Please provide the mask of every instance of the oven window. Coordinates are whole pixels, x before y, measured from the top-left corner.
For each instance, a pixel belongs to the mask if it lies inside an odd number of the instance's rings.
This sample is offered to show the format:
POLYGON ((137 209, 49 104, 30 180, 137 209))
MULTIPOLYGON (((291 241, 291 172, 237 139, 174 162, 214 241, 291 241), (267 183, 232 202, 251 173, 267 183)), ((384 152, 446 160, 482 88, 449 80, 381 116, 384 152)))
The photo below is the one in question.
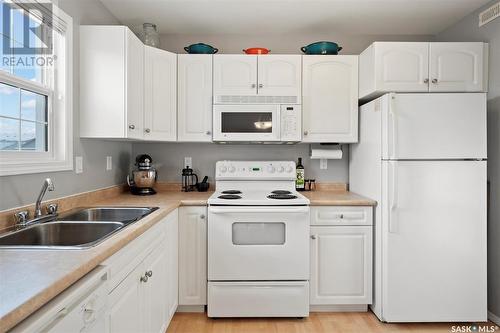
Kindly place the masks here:
POLYGON ((221 129, 223 133, 272 133, 272 112, 221 112, 221 119, 222 123, 221 125, 221 129))
POLYGON ((278 222, 256 223, 238 222, 232 224, 232 241, 234 245, 283 245, 285 242, 285 238, 286 232, 285 223, 278 222))

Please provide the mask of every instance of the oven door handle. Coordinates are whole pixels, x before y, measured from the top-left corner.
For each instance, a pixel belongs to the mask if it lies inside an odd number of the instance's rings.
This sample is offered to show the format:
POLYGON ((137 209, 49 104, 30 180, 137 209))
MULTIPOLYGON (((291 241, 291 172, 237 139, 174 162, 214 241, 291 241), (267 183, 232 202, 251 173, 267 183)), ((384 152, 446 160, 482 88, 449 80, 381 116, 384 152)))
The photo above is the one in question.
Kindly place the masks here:
POLYGON ((218 208, 210 207, 208 212, 215 214, 220 214, 243 213, 309 213, 309 206, 304 206, 302 207, 275 208, 260 207, 256 208, 218 208))

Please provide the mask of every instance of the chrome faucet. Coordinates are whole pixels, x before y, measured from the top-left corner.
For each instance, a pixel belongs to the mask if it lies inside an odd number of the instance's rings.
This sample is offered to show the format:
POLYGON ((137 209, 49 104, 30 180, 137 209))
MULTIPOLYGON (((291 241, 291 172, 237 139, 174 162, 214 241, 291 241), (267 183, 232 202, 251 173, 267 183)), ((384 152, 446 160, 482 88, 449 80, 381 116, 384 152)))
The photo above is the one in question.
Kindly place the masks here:
POLYGON ((50 191, 54 191, 55 188, 50 178, 46 178, 44 182, 38 197, 36 201, 34 217, 36 218, 42 216, 41 203, 44 196, 47 190, 50 191))

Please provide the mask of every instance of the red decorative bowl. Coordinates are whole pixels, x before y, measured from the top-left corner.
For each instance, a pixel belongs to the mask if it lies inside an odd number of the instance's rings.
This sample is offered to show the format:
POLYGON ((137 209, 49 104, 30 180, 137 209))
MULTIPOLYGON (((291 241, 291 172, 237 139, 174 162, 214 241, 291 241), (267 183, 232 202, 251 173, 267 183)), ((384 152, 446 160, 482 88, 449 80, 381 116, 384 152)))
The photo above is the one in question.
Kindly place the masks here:
POLYGON ((245 52, 247 54, 266 54, 270 53, 270 50, 266 48, 255 47, 253 48, 244 49, 243 52, 245 52))

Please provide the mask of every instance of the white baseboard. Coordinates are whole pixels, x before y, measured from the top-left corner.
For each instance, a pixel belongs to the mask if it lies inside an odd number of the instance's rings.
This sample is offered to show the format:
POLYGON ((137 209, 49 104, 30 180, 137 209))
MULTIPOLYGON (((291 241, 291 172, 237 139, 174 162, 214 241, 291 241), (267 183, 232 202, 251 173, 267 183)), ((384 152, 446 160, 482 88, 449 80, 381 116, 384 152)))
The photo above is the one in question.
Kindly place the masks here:
POLYGON ((493 312, 488 312, 488 319, 498 325, 500 325, 500 316, 498 316, 492 313, 493 312))
POLYGON ((310 305, 310 312, 367 312, 368 308, 368 305, 364 304, 356 304, 354 305, 310 305))
POLYGON ((182 312, 201 313, 205 312, 205 305, 179 305, 176 311, 177 312, 182 312))

